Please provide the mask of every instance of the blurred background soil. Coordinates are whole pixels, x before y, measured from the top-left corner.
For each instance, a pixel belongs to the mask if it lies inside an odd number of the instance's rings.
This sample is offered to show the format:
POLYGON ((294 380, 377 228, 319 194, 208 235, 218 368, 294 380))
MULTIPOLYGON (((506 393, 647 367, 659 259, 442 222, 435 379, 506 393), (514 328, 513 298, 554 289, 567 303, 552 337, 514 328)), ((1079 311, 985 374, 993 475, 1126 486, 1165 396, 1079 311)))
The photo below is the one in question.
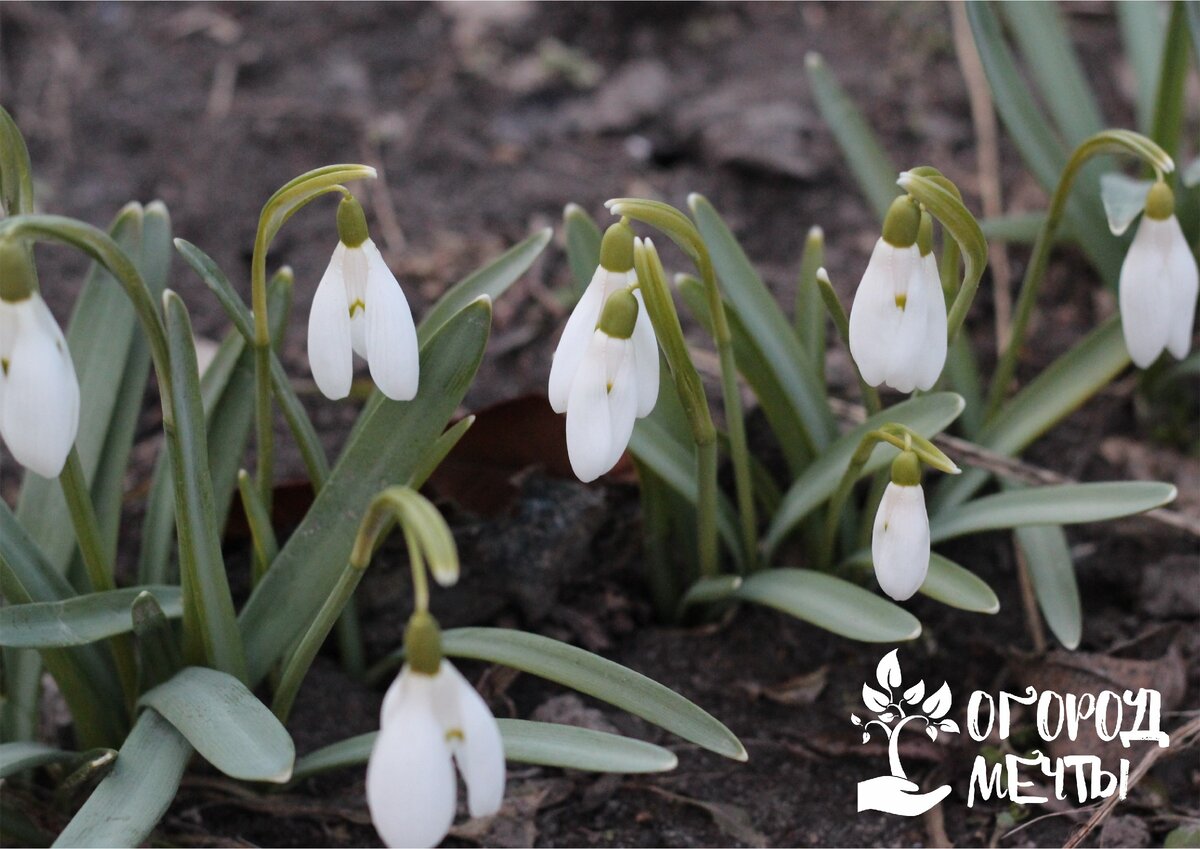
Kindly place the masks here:
MULTIPOLYGON (((0 98, 28 137, 41 208, 104 226, 129 199, 166 201, 177 233, 212 255, 245 295, 257 211, 276 188, 305 169, 354 160, 379 167, 379 181, 354 188, 368 208, 373 233, 418 315, 451 283, 539 227, 558 225, 564 203, 577 202, 603 222, 605 198, 641 194, 681 205, 692 190, 714 201, 785 306, 791 302, 804 234, 815 223, 826 230, 828 269, 846 305, 879 231, 812 101, 803 66, 807 51, 819 51, 902 167, 934 163, 963 188, 972 209, 979 208, 977 148, 946 6, 938 4, 141 4, 110 2, 81 5, 6 2, 0 8, 0 98)), ((656 627, 639 581, 637 495, 626 481, 588 488, 536 469, 514 470, 516 495, 497 516, 479 516, 446 501, 462 550, 466 580, 434 603, 444 623, 517 625, 582 644, 661 680, 709 709, 745 740, 751 761, 740 766, 695 750, 625 715, 504 670, 468 669, 498 713, 615 729, 671 746, 681 754, 678 771, 658 777, 612 777, 513 767, 506 809, 491 822, 462 824, 451 840, 499 845, 1040 845, 1062 843, 1090 812, 965 804, 965 781, 978 746, 969 739, 913 740, 904 753, 918 782, 956 787, 938 814, 914 819, 855 813, 855 783, 882 772, 885 754, 847 722, 883 648, 845 642, 775 612, 747 608, 702 629, 656 627)), ((1178 687, 1178 706, 1197 704, 1200 592, 1194 536, 1140 518, 1069 531, 1084 597, 1084 652, 1110 655, 1121 645, 1150 664, 1137 673, 1178 687)), ((198 765, 158 836, 173 845, 363 845, 377 840, 365 814, 361 770, 345 771, 266 797, 233 789, 198 765)), ((971 689, 1013 689, 1038 672, 1064 688, 1051 658, 1030 660, 1009 539, 999 534, 947 547, 946 553, 986 578, 1002 598, 1001 613, 987 619, 915 600, 925 634, 901 650, 902 664, 932 683, 945 678, 962 700, 971 689)), ((1147 440, 1131 377, 1118 381, 1039 443, 1028 459, 1076 479, 1166 479, 1180 487, 1178 509, 1196 520, 1200 473, 1196 458, 1147 440)), ((566 261, 557 243, 498 304, 489 352, 464 405, 471 411, 544 389, 554 342, 565 316, 566 261)), ((309 301, 336 241, 332 200, 308 207, 283 229, 270 260, 296 269, 296 302, 283 357, 331 451, 341 442, 356 410, 313 397, 304 350, 309 301)), ((1114 310, 1114 300, 1080 258, 1064 250, 1052 267, 1021 374, 1031 375, 1114 310)), ((1151 845, 1200 809, 1200 776, 1193 753, 1165 760, 1087 843, 1151 845)), ((291 724, 300 752, 376 727, 380 691, 346 680, 330 655, 315 666, 291 724)), ((1073 37, 1111 124, 1131 126, 1133 85, 1108 3, 1066 6, 1073 37)), ((389 547, 360 592, 372 658, 396 648, 409 607, 402 552, 389 547)), ((85 264, 60 250, 39 249, 42 289, 64 322, 85 264)), ((184 296, 199 334, 219 340, 229 323, 197 278, 177 259, 169 284, 184 296)), ((1006 212, 1038 209, 1046 200, 1002 135, 1001 174, 1006 212)), ((143 488, 159 446, 150 394, 129 491, 143 488)), ((970 326, 983 352, 993 351, 990 276, 981 290, 970 326)), ((835 393, 855 399, 850 362, 836 345, 829 353, 835 393)), ((282 477, 302 476, 300 461, 281 426, 282 477)), ((12 500, 17 482, 6 459, 2 495, 12 500)), ((1010 250, 1013 286, 1023 270, 1024 250, 1010 250)), ((244 570, 244 546, 229 545, 231 570, 244 570)), ((137 499, 131 496, 129 525, 136 534, 137 499)))

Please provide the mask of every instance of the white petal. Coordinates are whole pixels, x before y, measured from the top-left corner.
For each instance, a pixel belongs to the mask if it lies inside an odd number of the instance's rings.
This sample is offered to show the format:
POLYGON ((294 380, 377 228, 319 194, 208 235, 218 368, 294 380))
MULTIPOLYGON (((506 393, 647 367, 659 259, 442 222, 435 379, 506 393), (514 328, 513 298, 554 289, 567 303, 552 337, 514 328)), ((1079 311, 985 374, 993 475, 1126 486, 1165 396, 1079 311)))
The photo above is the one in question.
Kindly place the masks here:
POLYGON ((473 817, 485 816, 496 813, 501 808, 505 787, 505 755, 498 724, 483 699, 449 661, 444 660, 438 677, 446 679, 454 704, 454 713, 440 714, 444 729, 467 788, 469 814, 473 817))
POLYGON ((1167 275, 1167 254, 1171 240, 1167 222, 1159 221, 1143 216, 1122 266, 1119 281, 1119 301, 1123 332, 1131 359, 1139 368, 1147 368, 1157 359, 1166 345, 1171 327, 1171 311, 1167 275))
POLYGON ((660 370, 658 348, 653 326, 640 291, 635 291, 634 295, 639 305, 639 311, 632 338, 634 349, 634 358, 637 387, 637 418, 643 418, 654 410, 659 391, 660 370))
POLYGON ((369 241, 356 248, 345 247, 342 268, 346 302, 349 308, 351 341, 354 352, 365 359, 367 355, 366 335, 367 325, 366 313, 369 273, 369 264, 365 246, 369 241))
POLYGON ((559 414, 566 412, 572 383, 597 324, 604 301, 608 272, 599 265, 591 281, 569 317, 553 357, 549 379, 548 394, 552 408, 559 414))
POLYGON ((1198 294, 1200 290, 1200 272, 1177 220, 1172 216, 1169 220, 1172 229, 1167 266, 1170 281, 1169 285, 1171 306, 1167 347, 1175 358, 1182 359, 1187 356, 1191 346, 1198 294))
POLYGON ((849 319, 850 353, 868 385, 877 386, 885 380, 890 363, 890 352, 902 315, 895 303, 897 291, 896 277, 911 274, 913 249, 897 249, 879 238, 855 295, 849 319))
POLYGON ((872 541, 872 556, 876 577, 884 592, 898 602, 911 597, 924 582, 928 571, 930 548, 930 533, 922 486, 904 486, 889 482, 875 519, 872 541))
POLYGON ((380 726, 385 727, 402 704, 411 699, 422 699, 432 704, 431 686, 433 677, 413 672, 406 662, 385 694, 380 713, 380 726))
POLYGON ((930 253, 921 259, 922 269, 930 296, 926 299, 927 315, 925 330, 926 340, 916 367, 916 388, 926 392, 935 385, 944 367, 947 353, 947 307, 934 255, 930 253))
POLYGON ((368 260, 368 272, 366 322, 366 346, 368 363, 373 380, 385 396, 393 400, 410 400, 416 395, 419 382, 419 359, 417 335, 409 305, 397 280, 387 267, 382 255, 369 238, 362 246, 368 260))
POLYGON ((611 469, 610 459, 612 428, 608 398, 606 349, 609 338, 602 331, 595 330, 580 364, 570 390, 567 406, 566 430, 568 453, 573 471, 582 482, 590 482, 611 469))
POLYGON ((342 262, 346 248, 339 243, 314 295, 308 323, 308 356, 314 380, 322 393, 328 398, 336 401, 349 395, 353 373, 353 358, 351 344, 350 320, 342 271, 342 262))
POLYGON ((0 410, 0 434, 17 461, 42 477, 53 478, 60 474, 77 435, 79 422, 79 386, 71 358, 63 334, 40 296, 35 294, 15 306, 16 326, 4 389, 4 402, 0 410))
POLYGON ((366 773, 367 800, 373 823, 386 845, 393 847, 433 847, 440 843, 453 823, 456 807, 457 790, 450 753, 431 705, 426 701, 406 700, 392 713, 388 724, 382 727, 372 750, 366 773))
POLYGON ((907 293, 906 305, 900 312, 900 320, 897 326, 889 354, 888 372, 884 382, 899 392, 911 392, 916 388, 918 377, 917 371, 928 343, 926 332, 929 312, 929 302, 931 294, 920 262, 911 265, 910 279, 905 286, 907 293))
POLYGON ((610 434, 608 456, 606 462, 609 469, 615 466, 627 448, 637 416, 639 398, 638 393, 635 353, 631 340, 609 340, 608 346, 621 352, 614 365, 609 362, 609 382, 611 386, 608 395, 610 434))

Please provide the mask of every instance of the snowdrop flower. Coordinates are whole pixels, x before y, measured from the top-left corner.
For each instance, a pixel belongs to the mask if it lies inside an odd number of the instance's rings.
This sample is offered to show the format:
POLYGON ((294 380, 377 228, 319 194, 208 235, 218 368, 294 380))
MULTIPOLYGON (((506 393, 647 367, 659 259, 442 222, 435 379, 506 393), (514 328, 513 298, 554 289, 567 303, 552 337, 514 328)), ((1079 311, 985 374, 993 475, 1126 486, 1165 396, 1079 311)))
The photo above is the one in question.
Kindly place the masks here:
POLYGON ((874 524, 872 542, 872 558, 877 581, 886 594, 897 601, 903 601, 911 597, 925 581, 930 559, 930 529, 920 477, 920 464, 915 452, 903 451, 892 464, 892 478, 881 500, 874 524))
POLYGON ((7 242, 0 245, 0 435, 17 462, 39 475, 49 478, 58 477, 75 442, 79 426, 80 390, 70 353, 62 332, 45 302, 35 290, 35 278, 31 256, 26 245, 7 242))
POLYGON ((367 360, 371 376, 384 395, 393 400, 410 400, 416 395, 419 380, 418 343, 412 315, 403 292, 368 233, 362 206, 349 195, 340 202, 337 215, 339 242, 314 295, 308 326, 308 355, 314 380, 323 394, 334 401, 346 397, 351 389, 354 352, 367 360))
POLYGON ((1119 302, 1125 341, 1132 361, 1140 368, 1148 368, 1166 348, 1177 360, 1186 357, 1190 348, 1198 291, 1198 274, 1197 265, 1174 213, 1174 199, 1170 188, 1161 180, 1152 187, 1147 197, 1144 213, 1121 269, 1119 281, 1119 302))
POLYGON ((548 397, 554 411, 567 414, 567 446, 572 469, 581 481, 590 482, 615 466, 628 445, 635 420, 649 414, 655 406, 659 388, 659 364, 656 338, 640 292, 635 290, 639 280, 633 267, 634 241, 631 227, 623 220, 608 229, 602 242, 600 262, 590 283, 569 318, 554 355, 549 381, 548 397))
POLYGON ((449 661, 442 658, 436 623, 428 613, 417 613, 410 621, 405 640, 409 661, 386 693, 381 713, 381 728, 369 759, 366 781, 367 800, 373 823, 386 845, 394 847, 433 847, 440 843, 452 826, 457 806, 457 783, 454 762, 466 785, 469 816, 478 817, 496 813, 501 808, 505 786, 505 759, 499 726, 484 701, 449 661))
POLYGON ((864 380, 872 387, 884 383, 901 392, 932 389, 941 373, 946 358, 947 312, 936 264, 931 248, 931 219, 921 214, 911 198, 901 197, 894 201, 855 296, 849 320, 849 342, 852 355, 864 380))

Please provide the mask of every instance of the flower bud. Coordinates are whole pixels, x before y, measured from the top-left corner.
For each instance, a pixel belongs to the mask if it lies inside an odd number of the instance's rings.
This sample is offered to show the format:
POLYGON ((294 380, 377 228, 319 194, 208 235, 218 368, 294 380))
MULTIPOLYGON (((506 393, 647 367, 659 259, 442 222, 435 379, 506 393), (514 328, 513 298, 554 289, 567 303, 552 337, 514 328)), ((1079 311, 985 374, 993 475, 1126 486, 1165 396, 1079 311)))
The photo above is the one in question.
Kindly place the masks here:
POLYGON ((916 486, 921 484, 921 467, 919 459, 915 452, 906 450, 901 452, 893 461, 891 469, 891 476, 892 482, 900 486, 916 486))
POLYGON ((627 220, 623 218, 620 221, 610 226, 605 233, 601 242, 600 265, 607 271, 623 273, 634 269, 634 233, 627 220))
POLYGON ((435 675, 441 666, 442 654, 441 632, 436 620, 432 615, 424 611, 418 611, 412 615, 405 629, 404 644, 408 665, 416 672, 428 675, 435 675))
POLYGON ((1173 217, 1175 205, 1174 196, 1172 190, 1165 182, 1160 180, 1152 186, 1147 196, 1145 204, 1145 215, 1149 218, 1160 221, 1173 217))
POLYGON ((892 203, 885 218, 882 231, 882 237, 889 245, 899 248, 909 247, 917 242, 920 225, 920 210, 910 196, 905 195, 896 198, 892 203))
POLYGON ((367 241, 369 234, 364 210, 359 202, 351 195, 346 195, 339 204, 337 211, 337 226, 340 242, 350 248, 357 248, 367 241))

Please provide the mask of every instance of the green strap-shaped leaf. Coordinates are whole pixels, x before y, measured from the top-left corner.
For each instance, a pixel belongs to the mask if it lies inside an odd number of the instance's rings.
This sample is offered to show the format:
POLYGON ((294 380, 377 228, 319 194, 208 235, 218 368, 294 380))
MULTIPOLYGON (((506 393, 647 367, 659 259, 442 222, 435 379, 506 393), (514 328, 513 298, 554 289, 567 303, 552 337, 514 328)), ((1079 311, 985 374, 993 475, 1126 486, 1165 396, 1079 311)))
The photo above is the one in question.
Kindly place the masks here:
POLYGON ((930 521, 931 541, 936 542, 981 531, 1011 528, 1027 525, 1064 525, 1104 521, 1137 514, 1162 506, 1174 500, 1177 493, 1174 485, 1158 482, 1129 481, 1056 485, 1004 492, 987 496, 944 511, 930 521))
POLYGON ((237 779, 283 783, 290 779, 295 756, 294 746, 289 734, 272 712, 237 679, 225 673, 202 667, 187 667, 169 680, 142 695, 138 706, 151 708, 173 725, 202 756, 223 773, 237 779))
MULTIPOLYGON (((1171 15, 1166 30, 1166 37, 1161 56, 1161 69, 1158 76, 1150 137, 1173 157, 1178 156, 1180 139, 1184 125, 1185 111, 1185 94, 1189 72, 1188 51, 1190 36, 1188 24, 1189 7, 1195 3, 1173 2, 1171 6, 1171 15)), ((1193 8, 1190 13, 1195 26, 1196 13, 1193 8)), ((1200 65, 1200 54, 1196 61, 1200 65)))
POLYGON ((832 440, 836 433, 824 386, 806 352, 799 342, 778 303, 759 277, 732 233, 710 203, 700 195, 689 196, 689 205, 722 285, 722 293, 730 308, 745 328, 748 339, 758 347, 763 361, 769 365, 789 402, 793 406, 811 445, 816 449, 822 449, 832 440))
POLYGON ((1117 3, 1114 7, 1120 27, 1123 53, 1132 67, 1137 88, 1135 103, 1139 131, 1149 135, 1152 126, 1155 97, 1164 41, 1166 17, 1161 3, 1117 3))
POLYGON ((743 577, 735 575, 722 575, 709 578, 701 578, 690 586, 680 599, 679 607, 680 613, 693 605, 705 605, 731 598, 740 587, 743 582, 743 577))
POLYGON ((572 289, 577 297, 581 296, 592 278, 598 265, 602 236, 601 231, 589 214, 579 206, 573 203, 567 205, 564 211, 564 224, 567 258, 572 274, 572 289))
POLYGON ((548 679, 621 708, 706 749, 736 760, 746 760, 746 750, 728 728, 698 706, 666 687, 639 673, 574 646, 535 634, 501 628, 458 628, 443 633, 443 651, 449 656, 497 663, 548 679))
MULTIPOLYGON (((631 773, 649 773, 671 771, 677 764, 677 758, 673 752, 653 744, 610 733, 559 724, 502 718, 497 720, 503 742, 506 760, 517 763, 600 772, 631 773)), ((335 769, 361 766, 369 760, 378 732, 368 732, 322 748, 297 760, 292 783, 335 769)))
POLYGON ((737 598, 770 607, 844 637, 865 642, 899 642, 914 639, 921 633, 921 623, 904 609, 857 585, 836 577, 815 571, 790 568, 778 568, 757 573, 747 578, 735 594, 737 598))
POLYGON ((173 800, 192 751, 191 746, 172 725, 152 710, 143 711, 120 750, 115 765, 55 841, 55 847, 120 847, 139 846, 146 840, 173 800))
POLYGON ((205 663, 243 679, 247 672, 219 540, 205 426, 193 334, 186 307, 176 294, 168 290, 163 297, 171 376, 170 419, 163 426, 174 431, 173 437, 168 433, 168 443, 178 448, 180 457, 172 451, 171 466, 175 496, 175 510, 183 600, 184 657, 188 663, 205 663))
POLYGON ((951 607, 978 613, 993 614, 999 611, 1000 603, 993 590, 977 575, 936 553, 931 553, 928 576, 918 592, 951 607))
MULTIPOLYGON (((834 493, 854 454, 866 433, 888 423, 903 424, 926 438, 934 436, 955 420, 963 410, 963 398, 953 393, 933 393, 900 403, 871 417, 829 446, 792 485, 784 495, 780 508, 772 518, 762 544, 765 558, 769 560, 779 546, 807 515, 834 493)), ((874 450, 863 470, 863 476, 872 474, 895 458, 896 448, 881 443, 874 450)))
POLYGON ((21 741, 0 744, 0 780, 46 764, 55 763, 68 763, 78 759, 80 755, 76 752, 65 751, 36 742, 21 741))
POLYGON ((476 373, 488 338, 491 316, 490 300, 481 297, 459 312, 422 346, 418 395, 410 402, 381 401, 360 424, 299 528, 291 536, 241 612, 239 623, 245 642, 249 681, 255 685, 297 640, 331 592, 351 551, 359 518, 373 497, 389 485, 409 480, 463 398, 476 373))
POLYGON ((150 586, 119 589, 74 597, 61 601, 19 604, 11 603, 0 610, 0 645, 24 648, 60 648, 82 645, 131 631, 133 627, 130 606, 139 593, 146 591, 154 595, 167 616, 177 618, 182 615, 182 601, 180 588, 172 586, 150 586))
POLYGON ((1065 533, 1058 525, 1019 527, 1015 529, 1015 538, 1024 555, 1034 593, 1047 625, 1058 640, 1067 648, 1072 650, 1078 647, 1082 632, 1082 613, 1080 595, 1065 533))

